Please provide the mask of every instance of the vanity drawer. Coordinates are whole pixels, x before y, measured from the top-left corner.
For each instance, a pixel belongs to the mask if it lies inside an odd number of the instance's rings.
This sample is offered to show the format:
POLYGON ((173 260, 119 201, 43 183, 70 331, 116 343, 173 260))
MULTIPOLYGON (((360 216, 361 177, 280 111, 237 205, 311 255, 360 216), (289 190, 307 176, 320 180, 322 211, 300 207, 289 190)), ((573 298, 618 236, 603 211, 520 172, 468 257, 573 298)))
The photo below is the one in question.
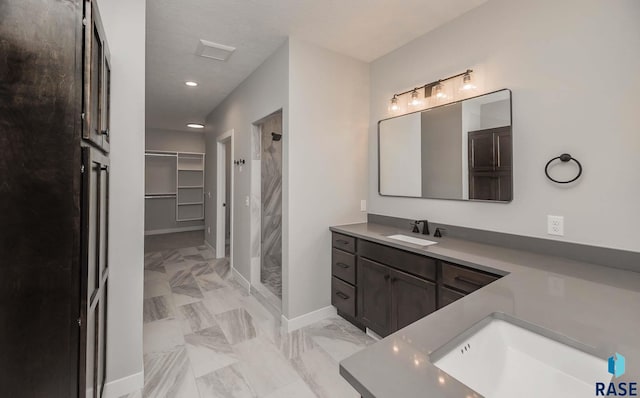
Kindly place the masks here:
POLYGON ((332 233, 332 246, 341 250, 352 253, 355 253, 356 245, 356 238, 336 233, 332 233))
POLYGON ((442 267, 443 284, 454 288, 466 293, 470 293, 500 278, 497 276, 443 262, 442 267))
POLYGON ((356 281, 356 268, 355 255, 343 251, 335 248, 332 248, 332 275, 341 279, 351 284, 355 285, 356 281))
POLYGON ((358 254, 361 256, 406 272, 432 281, 436 281, 436 260, 429 257, 418 255, 382 245, 363 240, 359 241, 358 254))
POLYGON ((335 277, 332 277, 332 294, 331 303, 336 307, 339 312, 355 317, 356 313, 356 294, 355 287, 348 284, 335 277))
POLYGON ((445 287, 441 287, 440 291, 439 308, 441 308, 450 304, 464 297, 466 295, 464 294, 445 287))

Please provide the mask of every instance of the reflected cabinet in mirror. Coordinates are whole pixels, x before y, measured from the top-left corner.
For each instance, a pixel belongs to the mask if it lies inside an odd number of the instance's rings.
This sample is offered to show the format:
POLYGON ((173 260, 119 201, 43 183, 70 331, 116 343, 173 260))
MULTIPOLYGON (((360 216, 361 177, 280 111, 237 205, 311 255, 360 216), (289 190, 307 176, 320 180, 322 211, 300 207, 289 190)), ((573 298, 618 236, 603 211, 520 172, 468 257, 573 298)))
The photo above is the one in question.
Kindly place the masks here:
POLYGON ((511 90, 506 89, 417 112, 382 120, 378 124, 379 166, 379 194, 385 196, 395 196, 443 199, 509 202, 513 199, 512 176, 511 90))

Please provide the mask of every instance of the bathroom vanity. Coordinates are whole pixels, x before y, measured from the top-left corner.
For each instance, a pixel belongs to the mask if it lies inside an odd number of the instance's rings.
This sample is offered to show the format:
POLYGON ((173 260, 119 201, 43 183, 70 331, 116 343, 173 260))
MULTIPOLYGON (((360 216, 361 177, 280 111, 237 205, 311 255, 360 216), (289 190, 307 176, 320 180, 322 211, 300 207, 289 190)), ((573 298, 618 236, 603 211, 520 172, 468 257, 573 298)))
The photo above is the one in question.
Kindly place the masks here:
MULTIPOLYGON (((563 372, 554 352, 566 349, 567 355, 588 358, 592 366, 581 377, 607 383, 612 380, 606 369, 606 359, 617 352, 627 357, 627 371, 615 382, 637 382, 640 378, 640 343, 637 338, 640 320, 637 309, 640 304, 640 273, 446 236, 442 238, 414 234, 397 227, 373 223, 364 223, 332 227, 332 300, 340 315, 362 328, 367 328, 386 338, 340 362, 340 374, 364 397, 503 397, 506 382, 520 380, 518 396, 531 397, 544 380, 536 378, 538 371, 498 354, 511 351, 503 345, 519 344, 529 349, 530 355, 539 355, 550 372, 563 372), (432 240, 437 244, 420 245, 389 238, 398 234, 432 240), (496 367, 511 372, 508 377, 501 373, 487 374, 496 367), (529 343, 516 336, 530 336, 535 343, 529 343), (484 387, 473 380, 493 380, 484 387), (474 364, 470 369, 463 369, 466 364, 474 364), (501 338, 497 331, 505 331, 501 338)), ((580 391, 559 382, 541 386, 551 392, 570 391, 569 396, 595 391, 593 383, 579 380, 580 391)))
POLYGON ((368 328, 380 336, 386 336, 498 279, 500 275, 437 259, 424 254, 418 254, 344 233, 332 232, 332 303, 337 309, 339 314, 361 328, 368 328))

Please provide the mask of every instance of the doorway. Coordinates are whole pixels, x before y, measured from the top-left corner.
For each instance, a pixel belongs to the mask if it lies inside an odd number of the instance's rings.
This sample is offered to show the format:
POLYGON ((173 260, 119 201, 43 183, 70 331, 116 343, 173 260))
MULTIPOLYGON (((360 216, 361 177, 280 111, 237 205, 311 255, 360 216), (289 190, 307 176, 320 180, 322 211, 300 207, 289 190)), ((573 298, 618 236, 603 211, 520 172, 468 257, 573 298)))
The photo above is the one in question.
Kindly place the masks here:
POLYGON ((282 137, 282 111, 278 111, 256 123, 255 147, 259 149, 258 153, 259 165, 255 171, 256 177, 259 176, 259 205, 259 265, 259 285, 257 289, 276 307, 281 311, 282 289, 282 137))
POLYGON ((234 143, 233 130, 231 130, 218 137, 216 147, 217 162, 216 189, 216 258, 220 258, 229 257, 231 265, 233 266, 233 230, 233 201, 234 171, 231 163, 234 143))

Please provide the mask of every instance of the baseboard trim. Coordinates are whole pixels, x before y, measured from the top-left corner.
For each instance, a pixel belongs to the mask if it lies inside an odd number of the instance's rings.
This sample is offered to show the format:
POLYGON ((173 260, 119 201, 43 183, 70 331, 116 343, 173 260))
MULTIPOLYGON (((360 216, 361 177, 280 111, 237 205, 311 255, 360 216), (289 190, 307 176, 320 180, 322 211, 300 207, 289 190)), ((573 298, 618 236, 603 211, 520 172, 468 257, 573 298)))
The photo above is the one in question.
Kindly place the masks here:
POLYGON ((103 398, 119 398, 125 395, 138 391, 144 387, 144 372, 140 372, 135 374, 119 379, 106 383, 103 394, 103 398))
POLYGON ((155 235, 166 234, 170 233, 183 232, 195 231, 199 230, 203 230, 205 229, 204 225, 200 225, 202 226, 197 226, 185 227, 165 229, 149 230, 144 232, 144 236, 155 235))
POLYGON ((205 240, 204 244, 211 250, 215 253, 216 252, 216 248, 207 241, 205 240))
POLYGON ((251 289, 251 285, 249 281, 239 272, 234 268, 232 268, 232 274, 238 283, 247 290, 247 291, 250 295, 251 289))
POLYGON ((333 316, 337 316, 337 309, 333 306, 328 306, 323 308, 322 308, 297 317, 290 319, 286 318, 283 314, 281 318, 283 329, 287 332, 291 332, 314 323, 333 316))

